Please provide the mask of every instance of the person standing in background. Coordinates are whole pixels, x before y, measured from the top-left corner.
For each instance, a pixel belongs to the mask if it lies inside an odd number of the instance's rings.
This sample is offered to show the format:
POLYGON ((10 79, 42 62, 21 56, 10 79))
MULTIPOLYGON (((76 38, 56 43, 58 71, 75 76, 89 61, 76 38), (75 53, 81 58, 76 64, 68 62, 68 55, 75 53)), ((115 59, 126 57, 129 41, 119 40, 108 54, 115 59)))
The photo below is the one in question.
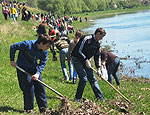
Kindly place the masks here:
POLYGON ((9 11, 7 6, 6 5, 4 11, 3 9, 3 13, 6 21, 7 19, 8 21, 8 15, 9 11))
MULTIPOLYGON (((75 46, 76 45, 83 34, 83 32, 79 30, 77 31, 76 31, 74 39, 70 41, 69 45, 68 54, 68 61, 72 63, 71 54, 75 46)), ((77 79, 77 73, 74 67, 72 68, 74 68, 73 75, 73 84, 75 84, 77 79)))
POLYGON ((13 4, 11 10, 12 17, 14 22, 16 22, 16 12, 17 12, 15 7, 14 6, 13 4))

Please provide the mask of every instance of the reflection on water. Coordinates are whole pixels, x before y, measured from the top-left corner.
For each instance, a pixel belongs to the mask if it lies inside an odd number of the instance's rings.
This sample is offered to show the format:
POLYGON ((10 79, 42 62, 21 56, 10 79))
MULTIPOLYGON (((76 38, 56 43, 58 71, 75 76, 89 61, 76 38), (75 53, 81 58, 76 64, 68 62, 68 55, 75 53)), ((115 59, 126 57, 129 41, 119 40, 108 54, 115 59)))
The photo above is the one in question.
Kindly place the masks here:
POLYGON ((95 20, 94 24, 90 27, 83 30, 89 33, 94 33, 97 27, 102 27, 106 30, 107 34, 104 38, 103 41, 103 45, 108 45, 112 46, 111 49, 114 50, 114 54, 115 54, 122 58, 126 58, 128 60, 123 60, 121 61, 125 66, 123 70, 122 74, 125 74, 130 75, 134 77, 141 76, 145 77, 150 78, 150 11, 143 11, 145 12, 132 13, 134 14, 117 15, 113 17, 108 18, 100 19, 95 20))

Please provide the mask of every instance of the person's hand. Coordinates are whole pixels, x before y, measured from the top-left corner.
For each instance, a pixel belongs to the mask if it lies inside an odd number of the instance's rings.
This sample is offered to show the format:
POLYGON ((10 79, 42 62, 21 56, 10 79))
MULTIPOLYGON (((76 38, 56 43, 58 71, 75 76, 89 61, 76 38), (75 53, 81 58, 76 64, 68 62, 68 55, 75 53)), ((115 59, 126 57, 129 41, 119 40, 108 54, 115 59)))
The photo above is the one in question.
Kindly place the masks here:
POLYGON ((34 80, 38 80, 39 76, 39 74, 37 73, 33 75, 32 76, 33 81, 34 80))
POLYGON ((106 62, 104 61, 102 61, 101 65, 104 66, 105 66, 106 62))
POLYGON ((99 69, 98 67, 97 72, 98 76, 100 77, 102 74, 100 67, 99 69))
POLYGON ((18 65, 14 62, 16 61, 11 61, 10 64, 11 66, 16 67, 18 65))
POLYGON ((86 62, 86 66, 89 68, 91 68, 91 63, 87 58, 86 62))

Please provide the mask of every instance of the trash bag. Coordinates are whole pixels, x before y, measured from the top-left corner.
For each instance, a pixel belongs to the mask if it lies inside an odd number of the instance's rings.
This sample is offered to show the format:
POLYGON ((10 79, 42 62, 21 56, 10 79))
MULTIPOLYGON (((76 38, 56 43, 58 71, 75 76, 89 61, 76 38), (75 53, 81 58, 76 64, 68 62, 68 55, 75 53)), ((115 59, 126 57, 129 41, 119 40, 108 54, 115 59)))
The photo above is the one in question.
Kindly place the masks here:
POLYGON ((106 80, 108 80, 108 75, 107 71, 106 66, 103 65, 101 69, 102 75, 102 77, 106 80))

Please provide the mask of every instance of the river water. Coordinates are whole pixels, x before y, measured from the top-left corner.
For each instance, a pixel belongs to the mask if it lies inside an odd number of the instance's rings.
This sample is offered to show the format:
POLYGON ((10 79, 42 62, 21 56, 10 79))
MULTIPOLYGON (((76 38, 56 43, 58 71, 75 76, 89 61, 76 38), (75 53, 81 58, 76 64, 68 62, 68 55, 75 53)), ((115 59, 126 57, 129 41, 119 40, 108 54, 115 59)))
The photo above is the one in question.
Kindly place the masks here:
POLYGON ((120 67, 124 69, 121 69, 120 74, 127 75, 129 75, 133 77, 141 77, 150 78, 150 11, 143 11, 141 12, 134 13, 130 14, 116 15, 114 17, 99 19, 94 20, 93 24, 90 27, 83 30, 91 34, 92 32, 93 34, 97 27, 103 27, 106 31, 107 34, 106 35, 102 41, 102 46, 108 45, 111 46, 111 50, 115 50, 112 52, 122 59, 121 62, 121 66, 120 67))

